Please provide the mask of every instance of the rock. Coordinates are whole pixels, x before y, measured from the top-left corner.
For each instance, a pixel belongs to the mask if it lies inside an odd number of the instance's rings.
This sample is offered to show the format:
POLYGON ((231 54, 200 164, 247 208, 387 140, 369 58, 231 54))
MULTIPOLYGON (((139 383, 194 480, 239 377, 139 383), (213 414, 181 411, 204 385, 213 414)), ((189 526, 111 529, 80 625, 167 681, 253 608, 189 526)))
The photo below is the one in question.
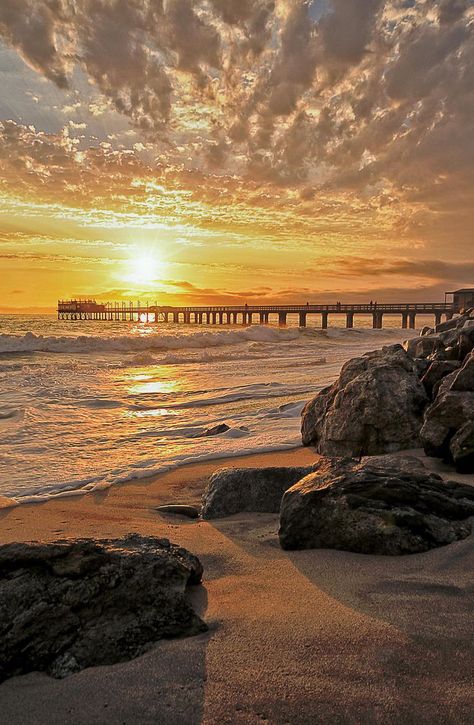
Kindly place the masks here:
POLYGON ((194 634, 205 630, 206 626, 194 612, 184 596, 186 585, 200 583, 203 568, 195 556, 164 539, 129 535, 121 539, 94 540, 84 539, 46 543, 9 544, 0 547, 0 680, 32 671, 43 671, 59 679, 89 666, 108 665, 134 658, 146 651, 159 639, 194 634))
POLYGON ((426 327, 423 327, 420 333, 420 336, 423 336, 428 334, 432 334, 434 333, 434 329, 428 326, 424 326, 426 327))
POLYGON ((459 325, 461 317, 456 317, 441 323, 435 326, 435 332, 438 333, 448 331, 454 329, 456 329, 459 325))
POLYGON ((458 472, 463 473, 470 473, 474 472, 474 420, 470 420, 463 425, 452 438, 450 444, 450 453, 458 472))
POLYGON ((459 336, 458 345, 458 360, 464 360, 466 356, 474 350, 474 327, 467 329, 462 329, 459 336))
POLYGON ((463 425, 474 417, 474 393, 466 393, 449 391, 445 392, 440 391, 433 403, 427 410, 424 423, 421 430, 421 438, 425 452, 429 456, 450 460, 450 442, 452 437, 463 425))
POLYGON ((474 354, 471 354, 465 361, 462 367, 454 377, 450 388, 454 391, 474 392, 474 354))
POLYGON ((429 366, 427 370, 421 379, 422 384, 423 384, 428 395, 431 397, 433 392, 433 388, 447 375, 460 368, 461 364, 459 361, 451 361, 448 360, 444 361, 433 361, 429 366))
POLYGON ((302 413, 302 437, 304 445, 314 445, 322 455, 349 456, 376 455, 420 446, 419 433, 423 420, 423 412, 429 401, 424 388, 419 379, 416 363, 399 345, 394 345, 349 361, 343 367, 338 380, 330 387, 326 388, 307 404, 302 413))
POLYGON ((197 519, 199 516, 199 510, 195 507, 190 505, 180 504, 170 504, 168 505, 163 505, 155 508, 155 511, 160 514, 166 514, 177 515, 187 517, 193 519, 197 519))
POLYGON ((319 461, 314 471, 286 492, 282 500, 279 535, 281 546, 285 549, 332 548, 367 554, 394 555, 418 553, 468 537, 471 527, 468 517, 474 514, 474 488, 455 482, 444 482, 438 475, 421 470, 417 467, 410 471, 395 465, 381 462, 359 463, 352 459, 325 459, 319 461))
POLYGON ((313 466, 309 467, 284 467, 262 468, 222 469, 214 473, 210 478, 209 483, 203 496, 201 514, 203 519, 212 519, 223 518, 241 512, 256 512, 279 513, 282 496, 285 491, 313 470, 313 466))
POLYGON ((469 311, 452 319, 437 325, 434 331, 423 327, 422 336, 405 341, 404 346, 409 355, 413 358, 427 358, 438 361, 449 360, 457 360, 462 362, 465 358, 474 348, 474 319, 469 311))
POLYGON ((210 428, 195 437, 209 437, 219 435, 226 432, 230 430, 230 428, 227 424, 223 423, 210 428))
POLYGON ((425 358, 441 350, 444 350, 444 346, 442 340, 436 335, 424 335, 426 336, 411 339, 404 342, 404 348, 412 358, 425 358))
POLYGON ((416 369, 417 374, 419 378, 423 377, 423 376, 426 372, 430 366, 432 362, 431 360, 419 358, 415 358, 414 361, 416 369))
POLYGON ((459 441, 456 437, 457 433, 468 423, 474 421, 474 355, 470 354, 462 367, 443 378, 438 387, 434 401, 426 410, 421 435, 423 446, 427 455, 442 458, 448 461, 453 461, 453 450, 450 442, 455 439, 454 450, 464 472, 474 472, 474 468, 469 452, 469 437, 466 433, 460 434, 459 441), (460 445, 467 448, 464 454, 460 445))
POLYGON ((397 468, 410 473, 415 470, 422 471, 426 471, 426 467, 422 459, 414 455, 384 454, 386 455, 364 457, 360 462, 364 464, 370 464, 379 467, 397 468))

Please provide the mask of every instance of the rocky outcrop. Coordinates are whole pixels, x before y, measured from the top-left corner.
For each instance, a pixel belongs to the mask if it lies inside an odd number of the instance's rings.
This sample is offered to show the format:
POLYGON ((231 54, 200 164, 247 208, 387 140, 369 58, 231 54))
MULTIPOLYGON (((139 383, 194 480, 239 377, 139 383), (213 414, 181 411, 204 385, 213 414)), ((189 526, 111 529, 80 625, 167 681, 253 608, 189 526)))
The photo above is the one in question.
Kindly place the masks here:
POLYGON ((302 437, 304 445, 314 445, 319 454, 335 456, 355 456, 383 454, 420 446, 419 433, 423 419, 423 412, 429 401, 427 394, 419 379, 417 364, 400 345, 393 345, 351 360, 343 367, 338 380, 330 387, 326 388, 307 404, 302 414, 302 437))
POLYGON ((474 514, 474 488, 455 482, 444 482, 439 475, 429 473, 418 465, 400 465, 393 460, 386 462, 382 460, 359 463, 355 460, 323 458, 319 461, 313 472, 287 491, 282 499, 279 536, 283 549, 332 548, 367 554, 396 555, 417 553, 448 544, 468 536, 472 529, 468 517, 474 514))
POLYGON ((9 544, 0 547, 0 681, 12 676, 38 670, 60 678, 89 666, 108 665, 134 658, 148 649, 159 639, 194 634, 205 630, 206 626, 193 611, 184 594, 187 585, 200 583, 203 568, 195 556, 163 539, 130 535, 122 539, 58 541, 54 543, 9 544))
POLYGON ((285 491, 313 470, 311 465, 310 467, 289 467, 226 469, 222 469, 213 474, 203 496, 201 514, 202 519, 216 519, 226 517, 241 512, 256 512, 279 513, 281 500, 285 491))
POLYGON ((435 399, 426 411, 423 426, 421 430, 421 437, 424 449, 427 455, 442 458, 455 463, 457 470, 464 472, 474 472, 474 458, 472 454, 472 424, 474 424, 474 353, 471 353, 460 369, 446 376, 440 385, 435 399))
POLYGON ((407 340, 403 345, 412 358, 427 358, 437 361, 456 361, 463 362, 465 358, 474 348, 474 310, 468 310, 463 314, 455 317, 448 321, 439 324, 431 331, 424 328, 420 337, 407 340))
POLYGON ((429 455, 442 457, 457 462, 458 470, 474 471, 471 461, 469 428, 455 437, 462 427, 473 419, 474 365, 469 358, 474 348, 474 310, 468 310, 464 314, 437 325, 435 329, 424 329, 421 336, 406 341, 403 347, 394 345, 349 361, 343 368, 337 381, 331 386, 324 389, 305 406, 302 415, 302 440, 305 445, 313 445, 320 454, 332 456, 353 456, 378 455, 423 446, 429 455), (456 455, 451 448, 453 438, 456 455))

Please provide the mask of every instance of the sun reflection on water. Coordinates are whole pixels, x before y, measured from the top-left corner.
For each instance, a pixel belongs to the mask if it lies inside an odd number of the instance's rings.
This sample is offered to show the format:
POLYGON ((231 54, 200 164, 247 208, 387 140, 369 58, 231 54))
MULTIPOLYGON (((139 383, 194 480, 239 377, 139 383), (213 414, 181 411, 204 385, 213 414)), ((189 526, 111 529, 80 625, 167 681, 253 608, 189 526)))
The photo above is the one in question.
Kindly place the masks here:
POLYGON ((156 417, 175 416, 179 416, 179 411, 172 410, 163 408, 157 409, 151 409, 135 411, 132 411, 128 413, 129 416, 137 418, 156 417))
POLYGON ((127 389, 127 393, 132 396, 139 395, 164 394, 177 393, 183 389, 185 383, 178 377, 172 377, 172 371, 169 366, 154 366, 152 370, 135 370, 127 375, 125 379, 125 384, 127 389))

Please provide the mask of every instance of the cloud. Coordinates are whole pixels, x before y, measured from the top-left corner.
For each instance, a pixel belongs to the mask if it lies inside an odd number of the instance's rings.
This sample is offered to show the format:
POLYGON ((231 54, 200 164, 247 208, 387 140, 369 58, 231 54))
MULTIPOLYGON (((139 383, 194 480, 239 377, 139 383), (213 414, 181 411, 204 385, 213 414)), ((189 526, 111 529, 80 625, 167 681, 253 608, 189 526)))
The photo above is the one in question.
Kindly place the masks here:
POLYGON ((457 262, 451 262, 435 259, 410 259, 406 258, 390 259, 370 259, 353 257, 331 259, 327 259, 327 267, 323 260, 319 260, 320 269, 324 269, 326 275, 331 274, 337 277, 367 277, 398 276, 406 278, 415 277, 437 282, 442 281, 450 281, 470 284, 474 279, 474 259, 457 262))
MULTIPOLYGON (((161 215, 171 224, 193 223, 211 233, 222 228, 254 243, 253 224, 264 245, 283 246, 291 236, 302 244, 345 246, 364 244, 364 233, 373 245, 425 244, 435 258, 449 240, 458 259, 469 252, 474 224, 474 12, 468 0, 363 0, 239 0, 6 0, 0 4, 0 35, 34 70, 63 90, 85 97, 84 84, 98 95, 85 101, 106 129, 113 109, 130 123, 128 131, 107 130, 109 147, 100 143, 82 117, 76 116, 65 133, 52 135, 4 120, 0 129, 0 164, 2 193, 69 204, 73 198, 83 207, 102 207, 104 218, 121 207, 138 222, 141 213, 161 215), (143 186, 134 186, 137 179, 171 189, 168 195, 143 186), (71 137, 74 128, 81 131, 81 139, 71 137)), ((78 101, 65 95, 58 111, 63 123, 69 120, 62 111, 78 101)), ((57 93, 48 84, 44 95, 57 93)))

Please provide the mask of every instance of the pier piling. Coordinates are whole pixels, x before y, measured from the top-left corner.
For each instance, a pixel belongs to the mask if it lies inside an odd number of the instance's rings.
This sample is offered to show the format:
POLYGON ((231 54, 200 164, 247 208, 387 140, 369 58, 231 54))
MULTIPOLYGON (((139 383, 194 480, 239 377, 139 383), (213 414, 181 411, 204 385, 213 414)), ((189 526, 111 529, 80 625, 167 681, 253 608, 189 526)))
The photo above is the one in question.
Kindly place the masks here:
POLYGON ((355 315, 371 316, 373 329, 382 329, 384 315, 398 315, 403 329, 415 329, 417 315, 432 315, 436 326, 444 318, 449 321, 459 310, 453 302, 433 303, 341 304, 268 305, 202 306, 191 306, 181 307, 153 305, 141 305, 140 302, 101 303, 91 299, 85 300, 76 300, 58 301, 57 319, 73 321, 145 322, 149 324, 169 323, 191 325, 252 325, 256 316, 260 325, 267 325, 271 314, 277 317, 279 327, 287 327, 289 314, 295 316, 301 328, 310 324, 311 315, 319 315, 321 319, 321 329, 328 329, 330 315, 345 315, 346 328, 353 329, 355 315))

